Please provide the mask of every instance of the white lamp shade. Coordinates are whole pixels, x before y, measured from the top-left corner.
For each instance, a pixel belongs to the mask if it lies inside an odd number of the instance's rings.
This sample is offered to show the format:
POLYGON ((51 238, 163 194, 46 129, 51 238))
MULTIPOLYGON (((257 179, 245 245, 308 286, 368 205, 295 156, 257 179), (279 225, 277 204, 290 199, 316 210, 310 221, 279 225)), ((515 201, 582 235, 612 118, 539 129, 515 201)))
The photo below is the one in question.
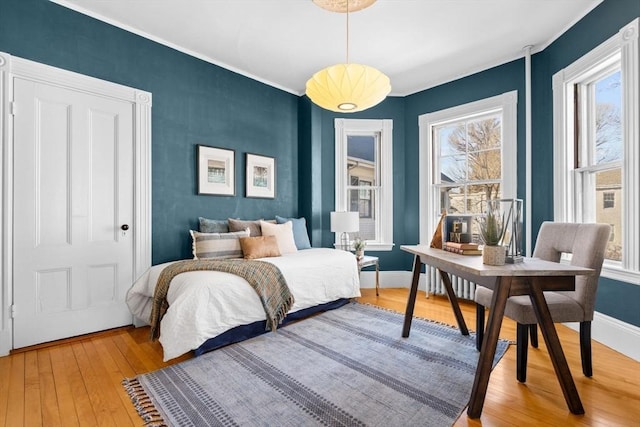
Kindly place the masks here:
POLYGON ((331 212, 330 214, 331 232, 355 232, 359 231, 359 212, 331 212))
POLYGON ((391 90, 390 80, 387 76, 375 68, 361 64, 351 63, 349 64, 337 64, 321 70, 314 74, 306 83, 306 94, 314 103, 325 109, 337 112, 347 113, 363 111, 382 102, 391 90))

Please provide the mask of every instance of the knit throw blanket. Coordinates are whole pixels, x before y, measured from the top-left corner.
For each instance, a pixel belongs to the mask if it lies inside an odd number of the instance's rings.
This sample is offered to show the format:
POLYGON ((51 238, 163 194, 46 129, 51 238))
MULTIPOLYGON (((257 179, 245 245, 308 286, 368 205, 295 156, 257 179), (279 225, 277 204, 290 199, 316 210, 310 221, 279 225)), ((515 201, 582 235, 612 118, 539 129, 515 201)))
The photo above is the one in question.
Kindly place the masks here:
POLYGON ((267 317, 267 327, 274 332, 294 303, 294 298, 287 285, 285 278, 277 267, 270 263, 262 261, 238 259, 228 259, 220 260, 206 259, 204 260, 186 260, 173 263, 163 269, 158 279, 154 293, 152 311, 150 319, 151 331, 151 339, 159 338, 160 331, 160 321, 168 308, 167 294, 171 281, 176 275, 186 272, 207 270, 220 271, 234 274, 243 278, 254 288, 260 299, 267 317))

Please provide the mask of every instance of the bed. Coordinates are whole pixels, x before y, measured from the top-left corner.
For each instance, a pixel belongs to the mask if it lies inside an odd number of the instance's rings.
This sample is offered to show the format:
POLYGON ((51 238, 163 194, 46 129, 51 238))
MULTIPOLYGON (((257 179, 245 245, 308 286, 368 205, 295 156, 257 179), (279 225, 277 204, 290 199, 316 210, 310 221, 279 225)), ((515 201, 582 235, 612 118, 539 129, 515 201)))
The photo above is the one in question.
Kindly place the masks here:
MULTIPOLYGON (((178 274, 171 282, 167 296, 169 307, 160 324, 160 342, 163 348, 165 362, 193 350, 198 355, 227 344, 266 332, 266 316, 257 294, 245 279, 232 274, 215 271, 194 271, 178 274)), ((329 248, 311 248, 277 256, 259 259, 277 265, 296 301, 282 324, 310 315, 315 312, 335 308, 360 295, 359 272, 354 254, 329 248)), ((132 313, 140 320, 147 323, 150 316, 155 285, 162 269, 171 263, 164 263, 152 267, 136 281, 128 292, 126 301, 132 313)))

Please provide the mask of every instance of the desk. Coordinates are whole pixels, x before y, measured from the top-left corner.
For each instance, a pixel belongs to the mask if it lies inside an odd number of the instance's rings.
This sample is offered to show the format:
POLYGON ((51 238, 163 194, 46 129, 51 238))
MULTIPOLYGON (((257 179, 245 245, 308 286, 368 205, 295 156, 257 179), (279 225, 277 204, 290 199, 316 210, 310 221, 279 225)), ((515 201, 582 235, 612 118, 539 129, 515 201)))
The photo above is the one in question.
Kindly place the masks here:
POLYGON ((360 259, 358 261, 358 266, 360 271, 363 268, 371 266, 375 266, 375 282, 376 296, 379 296, 379 258, 374 256, 369 256, 365 255, 360 259))
POLYGON ((480 418, 485 398, 492 365, 507 300, 509 296, 520 295, 529 295, 531 299, 548 351, 567 404, 573 414, 583 414, 584 410, 564 355, 542 291, 570 291, 575 289, 575 275, 595 275, 595 270, 531 258, 527 258, 521 263, 498 266, 483 265, 481 257, 464 256, 429 247, 425 245, 408 246, 402 245, 401 250, 414 254, 413 278, 407 305, 402 336, 409 336, 420 272, 423 263, 438 269, 440 273, 462 334, 467 335, 468 331, 458 305, 457 298, 451 286, 449 273, 494 290, 491 309, 477 367, 467 413, 470 418, 480 418))

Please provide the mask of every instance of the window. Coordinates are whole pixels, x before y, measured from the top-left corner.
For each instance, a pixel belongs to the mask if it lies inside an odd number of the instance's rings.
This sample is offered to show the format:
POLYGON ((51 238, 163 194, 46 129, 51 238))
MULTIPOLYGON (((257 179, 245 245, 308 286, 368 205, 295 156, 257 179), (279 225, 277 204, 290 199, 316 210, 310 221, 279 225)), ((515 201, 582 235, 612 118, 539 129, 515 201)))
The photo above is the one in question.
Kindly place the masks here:
POLYGON ((336 193, 335 210, 359 212, 359 232, 352 234, 351 238, 358 236, 367 241, 367 247, 376 250, 391 250, 393 246, 393 186, 392 163, 392 120, 371 120, 335 119, 336 155, 336 193))
MULTIPOLYGON (((579 200, 575 207, 575 222, 600 222, 618 224, 624 230, 622 222, 622 209, 614 209, 615 192, 622 194, 622 162, 623 156, 621 118, 622 87, 621 82, 620 55, 616 54, 607 60, 593 65, 575 78, 572 82, 573 92, 570 96, 570 101, 574 103, 572 122, 578 127, 573 136, 576 149, 573 154, 573 171, 574 183, 571 190, 575 195, 580 195, 579 200)), ((622 253, 622 241, 610 241, 605 256, 607 260, 621 261, 622 253)))
POLYGON ((639 110, 638 65, 638 25, 640 19, 636 19, 617 34, 566 68, 553 76, 554 100, 554 145, 555 219, 559 221, 608 223, 613 226, 606 252, 602 275, 620 280, 636 282, 640 276, 640 262, 639 177, 640 156, 637 115, 639 110))
POLYGON ((490 98, 420 116, 420 243, 429 243, 442 210, 446 209, 448 213, 475 214, 485 212, 486 200, 494 198, 516 198, 516 115, 517 91, 490 98))
MULTIPOLYGON (((604 192, 603 195, 603 209, 607 209, 616 207, 615 206, 615 193, 611 192, 604 192)), ((621 183, 617 185, 621 187, 621 183)))

